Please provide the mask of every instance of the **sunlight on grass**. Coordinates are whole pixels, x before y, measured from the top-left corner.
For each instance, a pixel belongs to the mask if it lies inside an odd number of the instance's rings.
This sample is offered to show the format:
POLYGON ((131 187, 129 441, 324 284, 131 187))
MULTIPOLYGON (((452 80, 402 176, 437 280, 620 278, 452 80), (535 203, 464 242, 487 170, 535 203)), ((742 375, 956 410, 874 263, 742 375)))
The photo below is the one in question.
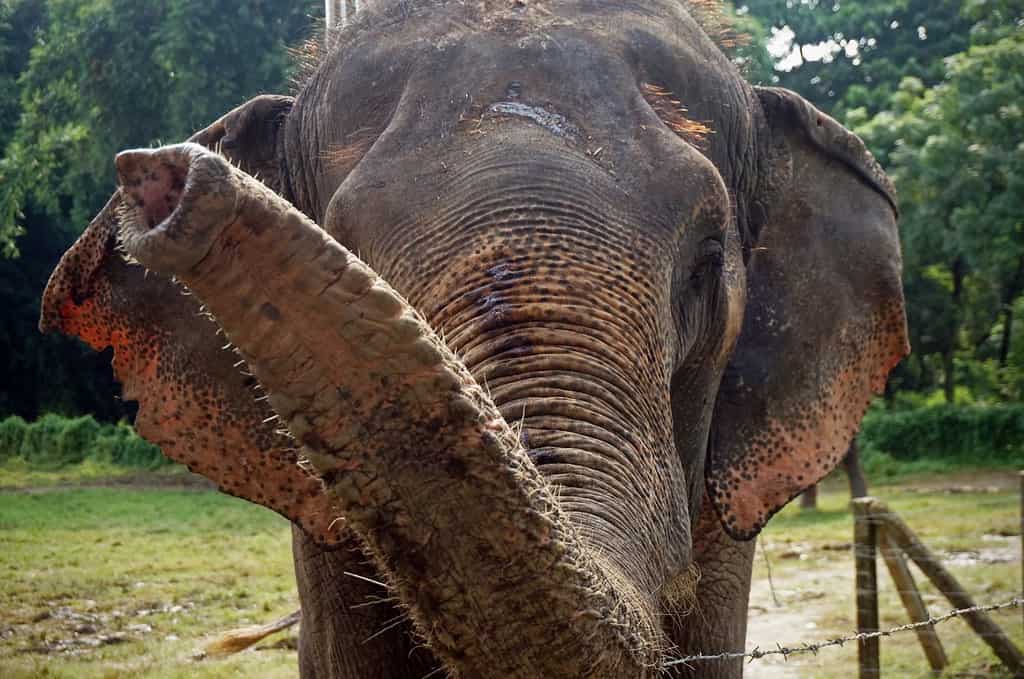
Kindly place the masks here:
POLYGON ((290 529, 286 521, 263 508, 211 491, 116 489, 99 488, 0 494, 0 573, 3 577, 0 604, 5 612, 0 628, 0 675, 7 677, 110 677, 130 674, 151 677, 291 677, 297 674, 294 650, 252 651, 225 661, 194 661, 193 656, 206 638, 230 628, 285 615, 297 606, 290 555, 290 529))
POLYGON ((143 479, 147 485, 195 485, 199 483, 209 486, 207 482, 188 472, 184 465, 168 465, 157 470, 147 470, 117 465, 112 463, 89 458, 77 464, 64 466, 57 469, 42 469, 21 457, 13 457, 0 462, 0 489, 14 489, 37 488, 61 485, 88 485, 92 484, 113 485, 120 483, 130 483, 137 478, 143 479))

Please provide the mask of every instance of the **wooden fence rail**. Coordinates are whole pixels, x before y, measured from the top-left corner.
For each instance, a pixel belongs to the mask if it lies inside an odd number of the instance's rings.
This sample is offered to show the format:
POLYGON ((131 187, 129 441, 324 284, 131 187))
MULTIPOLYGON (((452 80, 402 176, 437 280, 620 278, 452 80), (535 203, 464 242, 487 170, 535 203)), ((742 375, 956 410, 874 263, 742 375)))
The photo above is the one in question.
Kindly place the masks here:
MULTIPOLYGON (((855 526, 855 554, 858 633, 875 632, 879 627, 876 557, 880 550, 898 590, 902 601, 912 622, 926 622, 930 616, 905 559, 911 559, 955 608, 975 608, 977 604, 956 579, 925 546, 901 518, 879 499, 871 497, 853 499, 855 526)), ((968 625, 989 645, 1003 664, 1017 677, 1024 677, 1024 656, 986 612, 978 611, 962 616, 968 625)), ((859 677, 875 679, 880 676, 880 638, 872 638, 858 642, 859 677)), ((939 674, 948 663, 944 650, 933 627, 918 629, 918 638, 933 671, 939 674)), ((1022 475, 1022 492, 1024 492, 1024 475, 1022 475)))

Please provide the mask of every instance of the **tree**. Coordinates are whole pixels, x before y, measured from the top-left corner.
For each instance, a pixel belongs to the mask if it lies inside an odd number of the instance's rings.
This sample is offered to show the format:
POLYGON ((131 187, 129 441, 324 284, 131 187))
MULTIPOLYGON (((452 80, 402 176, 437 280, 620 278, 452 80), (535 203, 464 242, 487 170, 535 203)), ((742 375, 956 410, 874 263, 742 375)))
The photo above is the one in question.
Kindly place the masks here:
POLYGON ((0 244, 0 291, 4 301, 0 334, 0 382, 21 386, 0 400, 0 412, 32 417, 46 411, 93 412, 108 420, 125 414, 124 407, 108 395, 116 392, 104 359, 83 350, 73 340, 40 336, 36 328, 40 294, 56 261, 110 194, 114 184, 112 156, 119 149, 181 139, 256 93, 287 90, 295 63, 287 48, 306 39, 323 4, 315 0, 292 3, 257 0, 241 4, 224 0, 149 0, 8 0, 0 4, 0 83, 6 94, 0 102, 0 244))
POLYGON ((902 229, 906 267, 909 272, 906 288, 910 300, 912 332, 918 343, 918 351, 943 353, 947 399, 953 400, 954 354, 958 348, 976 352, 992 341, 993 327, 998 323, 996 362, 1005 369, 1011 356, 1015 303, 1024 291, 1024 141, 1024 33, 999 31, 987 24, 986 36, 1006 35, 991 44, 976 46, 947 60, 947 74, 942 83, 930 88, 917 78, 906 78, 890 101, 891 109, 869 119, 864 109, 850 115, 859 132, 879 150, 900 191, 903 210, 902 229), (939 303, 937 289, 944 289, 949 297, 939 303))
POLYGON ((732 2, 723 3, 722 11, 729 26, 729 35, 724 41, 723 48, 751 84, 770 85, 774 83, 774 63, 767 47, 769 34, 761 20, 743 7, 737 9, 732 2))
MULTIPOLYGON (((20 92, 19 77, 27 66, 30 49, 36 33, 44 19, 44 4, 42 0, 26 0, 0 3, 0 88, 6 95, 0 99, 0 150, 6 146, 17 125, 20 112, 20 92)), ((19 212, 8 205, 6 214, 0 205, 0 255, 12 256, 16 253, 15 240, 24 232, 17 220, 19 212)), ((9 181, 0 160, 0 186, 8 185, 9 181)))
POLYGON ((783 50, 776 68, 779 84, 797 90, 821 108, 841 118, 846 110, 862 106, 873 113, 882 109, 903 78, 914 77, 927 85, 939 82, 944 76, 943 58, 967 49, 972 21, 962 13, 963 0, 867 0, 856 2, 809 0, 746 0, 744 7, 773 31, 777 49, 783 50))
POLYGON ((292 63, 286 48, 309 34, 312 13, 322 9, 322 3, 308 1, 303 3, 204 1, 48 0, 46 26, 41 30, 21 79, 21 113, 13 138, 6 148, 2 169, 7 180, 0 192, 0 215, 8 222, 28 200, 52 216, 71 218, 76 232, 105 201, 114 180, 111 158, 116 149, 148 145, 160 139, 181 139, 257 92, 286 89, 292 63))

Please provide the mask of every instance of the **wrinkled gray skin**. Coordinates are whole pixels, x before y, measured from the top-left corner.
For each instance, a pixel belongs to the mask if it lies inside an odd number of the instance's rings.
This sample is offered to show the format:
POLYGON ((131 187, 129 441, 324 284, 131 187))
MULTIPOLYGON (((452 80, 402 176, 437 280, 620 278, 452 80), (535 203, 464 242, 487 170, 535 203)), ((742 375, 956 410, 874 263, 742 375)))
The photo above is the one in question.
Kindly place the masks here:
MULTIPOLYGON (((581 676, 655 676, 674 655, 743 650, 754 536, 771 514, 826 474, 842 456, 870 397, 906 350, 894 197, 887 179, 856 138, 791 92, 749 87, 680 2, 389 2, 380 0, 333 38, 334 48, 295 98, 261 97, 236 109, 192 139, 222 152, 297 207, 387 280, 444 339, 519 434, 521 447, 557 501, 570 543, 586 552, 579 567, 628 611, 581 610, 557 622, 575 580, 554 574, 517 582, 525 555, 488 567, 484 558, 457 563, 468 617, 501 575, 506 618, 487 625, 495 636, 465 641, 441 615, 432 582, 403 582, 398 599, 351 572, 374 580, 430 568, 386 539, 389 528, 358 523, 331 541, 294 529, 294 558, 303 614, 299 659, 303 678, 422 677, 444 665, 452 676, 581 676), (623 653, 565 633, 580 615, 610 619, 625 614, 623 653)), ((488 536, 497 508, 471 499, 435 524, 488 536)), ((299 519, 270 487, 251 492, 223 481, 224 468, 185 458, 228 490, 299 519)), ((450 483, 472 483, 455 470, 423 467, 424 492, 441 506, 450 483)), ((701 677, 740 677, 742 662, 716 662, 688 670, 701 677)), ((133 325, 130 319, 69 323, 65 305, 63 327, 97 343, 95 324, 133 325)), ((84 302, 58 270, 50 286, 84 302)), ((180 386, 198 378, 171 370, 161 378, 180 386)), ((275 299, 274 319, 290 313, 288 299, 275 299)), ((240 445, 273 446, 272 434, 240 445)), ((231 411, 231 395, 207 407, 231 411)), ((171 448, 173 435, 146 434, 171 448)), ((396 451, 417 444, 395 435, 396 451)), ((207 332, 172 324, 174 333, 207 332)))

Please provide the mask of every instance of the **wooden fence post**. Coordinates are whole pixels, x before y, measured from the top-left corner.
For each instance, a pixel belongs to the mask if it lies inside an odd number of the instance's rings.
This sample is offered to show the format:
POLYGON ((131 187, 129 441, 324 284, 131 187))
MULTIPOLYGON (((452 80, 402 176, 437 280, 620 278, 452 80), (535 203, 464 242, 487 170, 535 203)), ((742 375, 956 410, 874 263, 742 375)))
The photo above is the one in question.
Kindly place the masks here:
MULTIPOLYGON (((884 520, 886 532, 892 539, 918 566, 921 570, 946 597, 956 609, 976 608, 975 601, 919 540, 898 515, 892 513, 884 503, 874 498, 865 498, 868 507, 861 511, 884 520)), ((973 612, 961 616, 969 625, 994 652, 1008 669, 1016 676, 1024 677, 1024 656, 986 612, 973 612)))
MULTIPOLYGON (((930 617, 901 549, 894 542, 883 525, 881 531, 881 552, 911 622, 916 623, 927 621, 930 617)), ((933 671, 938 675, 948 664, 948 660, 934 627, 924 627, 916 630, 917 636, 929 663, 933 671)))
MULTIPOLYGON (((854 547, 856 575, 857 629, 858 633, 877 632, 879 627, 876 556, 878 529, 876 521, 872 515, 873 498, 859 498, 852 501, 855 521, 854 528, 854 547)), ((880 676, 880 639, 876 638, 858 641, 859 675, 860 679, 874 679, 880 676)))

